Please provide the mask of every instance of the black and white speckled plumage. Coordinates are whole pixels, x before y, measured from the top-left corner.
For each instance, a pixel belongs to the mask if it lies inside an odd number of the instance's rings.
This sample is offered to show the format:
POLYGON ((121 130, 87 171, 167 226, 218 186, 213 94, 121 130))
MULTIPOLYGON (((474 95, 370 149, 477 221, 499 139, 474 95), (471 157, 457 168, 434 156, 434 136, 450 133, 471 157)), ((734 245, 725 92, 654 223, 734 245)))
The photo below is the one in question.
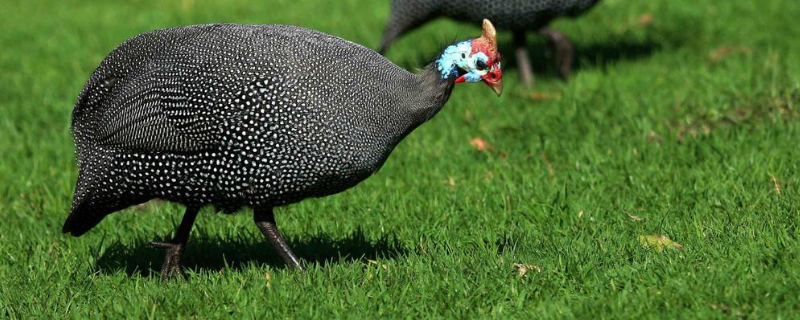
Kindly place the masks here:
POLYGON ((392 0, 390 15, 379 52, 384 52, 401 35, 438 17, 446 17, 457 20, 478 24, 484 19, 490 19, 498 29, 517 31, 534 31, 546 26, 554 19, 560 17, 574 17, 586 11, 595 5, 600 0, 495 0, 491 1, 475 0, 392 0))
POLYGON ((215 24, 166 29, 142 34, 123 43, 104 60, 84 86, 73 112, 73 129, 79 172, 72 209, 62 231, 80 235, 92 228, 107 214, 153 198, 160 198, 196 207, 212 203, 230 212, 241 206, 272 207, 292 203, 306 198, 338 193, 357 184, 380 168, 398 142, 412 130, 437 113, 449 97, 453 84, 452 79, 444 82, 436 68, 428 67, 422 75, 415 75, 394 65, 377 53, 354 43, 315 31, 292 26, 215 24))

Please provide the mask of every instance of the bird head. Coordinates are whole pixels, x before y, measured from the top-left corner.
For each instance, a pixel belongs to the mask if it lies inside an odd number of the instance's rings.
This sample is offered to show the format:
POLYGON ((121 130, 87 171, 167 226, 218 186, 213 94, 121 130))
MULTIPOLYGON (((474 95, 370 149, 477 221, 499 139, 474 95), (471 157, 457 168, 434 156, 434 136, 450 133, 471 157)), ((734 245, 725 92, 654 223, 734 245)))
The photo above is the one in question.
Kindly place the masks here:
POLYGON ((482 36, 478 38, 462 41, 447 47, 440 57, 436 62, 439 70, 443 78, 449 78, 453 77, 455 83, 484 82, 493 89, 498 96, 502 93, 502 84, 501 57, 497 49, 496 40, 496 30, 489 20, 483 19, 483 27, 482 36))

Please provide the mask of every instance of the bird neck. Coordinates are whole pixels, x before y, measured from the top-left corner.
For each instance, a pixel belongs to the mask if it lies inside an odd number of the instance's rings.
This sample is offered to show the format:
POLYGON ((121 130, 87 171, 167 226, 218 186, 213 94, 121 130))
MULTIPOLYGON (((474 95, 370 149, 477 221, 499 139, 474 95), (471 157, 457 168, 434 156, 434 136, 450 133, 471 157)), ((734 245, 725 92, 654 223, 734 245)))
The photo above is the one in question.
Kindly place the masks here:
POLYGON ((423 123, 431 118, 440 111, 449 98, 455 83, 456 75, 452 74, 443 74, 439 69, 436 61, 425 67, 420 77, 422 93, 418 94, 413 112, 415 117, 416 126, 423 123))
POLYGON ((449 98, 456 80, 465 73, 462 67, 464 61, 465 55, 471 51, 472 40, 465 40, 454 44, 447 47, 435 61, 424 68, 421 77, 421 84, 423 92, 419 97, 423 100, 416 104, 424 109, 417 110, 418 114, 416 118, 420 120, 417 124, 418 125, 426 121, 435 115, 443 106, 449 98))

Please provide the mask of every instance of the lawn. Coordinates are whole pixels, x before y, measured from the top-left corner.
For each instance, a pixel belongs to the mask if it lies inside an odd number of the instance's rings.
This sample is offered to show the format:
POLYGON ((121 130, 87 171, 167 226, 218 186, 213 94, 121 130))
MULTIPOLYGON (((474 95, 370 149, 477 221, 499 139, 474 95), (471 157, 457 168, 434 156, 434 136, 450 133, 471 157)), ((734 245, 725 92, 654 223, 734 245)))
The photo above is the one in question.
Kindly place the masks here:
MULTIPOLYGON (((249 211, 227 216, 206 208, 199 216, 183 260, 189 280, 159 283, 158 275, 164 252, 148 248, 147 241, 170 239, 184 210, 180 205, 153 202, 112 215, 81 239, 61 234, 77 174, 69 128, 72 107, 83 84, 105 55, 125 39, 156 28, 214 22, 293 24, 318 29, 373 48, 378 45, 388 13, 388 0, 172 1, 0 1, 0 185, 0 317, 17 318, 380 318, 794 318, 800 311, 800 194, 800 104, 800 23, 800 1, 665 1, 606 0, 583 18, 554 23, 574 40, 579 53, 574 76, 565 82, 553 75, 551 54, 542 40, 529 36, 537 78, 534 91, 519 85, 509 33, 501 33, 506 91, 499 99, 484 85, 458 85, 444 110, 400 144, 381 171, 351 190, 328 198, 312 199, 276 210, 278 223, 289 242, 310 267, 305 274, 286 268, 255 227, 249 211), (477 137, 486 147, 481 152, 472 144, 477 137)), ((388 58, 409 70, 424 66, 452 39, 478 36, 478 28, 440 19, 406 36, 389 50, 388 58)))

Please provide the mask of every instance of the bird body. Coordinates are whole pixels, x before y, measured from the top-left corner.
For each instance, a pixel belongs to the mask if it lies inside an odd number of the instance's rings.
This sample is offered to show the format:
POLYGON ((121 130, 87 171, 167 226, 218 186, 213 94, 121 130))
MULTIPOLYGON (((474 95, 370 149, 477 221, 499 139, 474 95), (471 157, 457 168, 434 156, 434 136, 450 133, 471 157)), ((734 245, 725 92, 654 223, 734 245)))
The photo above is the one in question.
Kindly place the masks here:
POLYGON ((391 11, 384 39, 384 43, 391 41, 401 34, 438 17, 445 17, 479 25, 483 19, 488 19, 500 30, 537 30, 547 25, 554 19, 560 17, 575 17, 586 11, 600 0, 499 0, 493 1, 469 0, 392 0, 391 11))
MULTIPOLYGON (((448 99, 456 81, 469 67, 450 66, 444 74, 434 63, 420 75, 416 75, 396 66, 375 52, 357 44, 312 30, 292 26, 216 24, 164 29, 142 34, 125 42, 106 57, 84 86, 74 109, 72 125, 79 171, 72 208, 62 231, 78 236, 92 228, 110 213, 156 197, 188 205, 189 229, 199 207, 211 204, 231 212, 242 206, 269 211, 274 207, 343 191, 365 179, 380 168, 396 145, 409 133, 437 113, 448 99)), ((500 76, 498 63, 496 83, 500 76)))
MULTIPOLYGON (((74 111, 73 125, 81 177, 78 188, 78 205, 99 205, 111 210, 141 202, 145 198, 156 197, 188 204, 215 203, 230 210, 243 206, 284 205, 307 197, 322 196, 342 191, 354 185, 376 171, 403 137, 441 108, 450 91, 425 96, 421 77, 399 68, 362 46, 307 29, 283 26, 206 25, 162 30, 142 35, 124 43, 101 64, 87 84, 74 111), (337 46, 326 46, 325 42, 337 40, 337 46)), ((99 218, 106 213, 97 209, 92 215, 99 218)), ((75 225, 78 233, 85 229, 75 225)))
MULTIPOLYGON (((524 47, 524 35, 526 31, 537 31, 554 43, 562 60, 572 59, 572 47, 565 36, 552 29, 545 30, 548 24, 553 20, 559 17, 575 17, 585 12, 594 6, 600 0, 497 0, 493 1, 469 0, 392 0, 391 11, 384 34, 383 39, 378 51, 382 53, 386 52, 391 44, 404 34, 438 17, 446 17, 455 20, 478 24, 484 19, 491 20, 498 29, 514 31, 516 47, 524 47)), ((523 72, 530 75, 523 75, 524 81, 528 82, 533 79, 524 79, 532 76, 526 51, 518 53, 519 63, 523 72)), ((569 74, 570 70, 568 64, 572 61, 559 61, 560 72, 569 74)))

